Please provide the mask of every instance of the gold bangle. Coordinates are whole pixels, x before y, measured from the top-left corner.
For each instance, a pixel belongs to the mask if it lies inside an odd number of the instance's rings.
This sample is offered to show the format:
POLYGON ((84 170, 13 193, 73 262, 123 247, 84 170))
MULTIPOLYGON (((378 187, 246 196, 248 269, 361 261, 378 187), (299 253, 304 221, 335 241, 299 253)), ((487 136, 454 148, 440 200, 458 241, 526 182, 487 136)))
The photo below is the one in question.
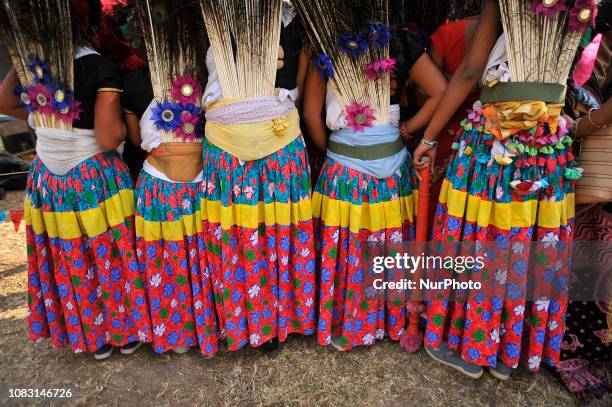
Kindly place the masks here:
POLYGON ((579 140, 580 139, 579 130, 579 124, 583 117, 581 115, 574 123, 574 125, 572 129, 572 135, 575 140, 579 140))
POLYGON ((607 126, 607 124, 601 125, 598 124, 592 119, 591 114, 593 110, 597 110, 593 108, 590 108, 587 114, 588 119, 591 123, 594 126, 598 129, 606 128, 607 126))

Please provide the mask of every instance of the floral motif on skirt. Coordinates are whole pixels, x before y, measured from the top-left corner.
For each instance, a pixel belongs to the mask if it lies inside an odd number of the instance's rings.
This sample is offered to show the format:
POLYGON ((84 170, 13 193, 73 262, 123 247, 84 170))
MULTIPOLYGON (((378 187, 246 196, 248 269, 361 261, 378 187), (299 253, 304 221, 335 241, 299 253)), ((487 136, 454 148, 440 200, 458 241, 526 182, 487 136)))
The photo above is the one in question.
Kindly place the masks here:
POLYGON ((393 340, 398 340, 405 329, 407 320, 405 303, 398 301, 384 301, 379 298, 368 298, 364 292, 365 273, 362 254, 365 245, 371 242, 395 246, 415 239, 415 226, 417 183, 412 161, 408 160, 389 178, 379 179, 347 167, 328 158, 324 165, 313 196, 313 207, 318 261, 320 265, 319 288, 318 342, 323 345, 329 344, 334 337, 346 348, 371 344, 387 335, 393 340))
POLYGON ((204 179, 201 190, 202 230, 205 238, 208 269, 213 282, 215 301, 222 335, 226 338, 230 350, 237 350, 250 343, 254 348, 277 336, 282 343, 290 333, 313 334, 315 326, 315 266, 309 166, 303 140, 299 137, 284 148, 263 159, 241 163, 238 159, 206 141, 204 147, 204 179))
POLYGON ((117 153, 103 153, 83 161, 64 176, 53 175, 37 157, 30 168, 26 192, 25 209, 28 261, 28 322, 30 339, 37 340, 50 337, 53 345, 57 347, 69 344, 75 352, 94 351, 106 344, 120 346, 136 340, 147 342, 151 340, 149 313, 134 248, 134 206, 132 184, 127 168, 117 153))
POLYGON ((485 119, 482 111, 473 111, 462 124, 455 152, 442 186, 434 224, 433 240, 447 242, 465 241, 490 242, 497 248, 490 253, 496 258, 495 269, 481 275, 480 281, 486 286, 505 288, 499 295, 483 295, 482 291, 458 292, 454 302, 446 298, 434 298, 428 305, 428 321, 425 338, 426 345, 436 348, 446 339, 450 348, 459 351, 464 360, 478 365, 495 367, 498 361, 515 368, 521 360, 531 370, 538 370, 542 362, 552 366, 558 365, 565 316, 568 275, 568 257, 549 257, 547 261, 531 263, 528 247, 531 242, 538 242, 539 247, 563 250, 571 244, 574 219, 574 183, 567 175, 574 165, 570 142, 554 133, 548 123, 541 123, 532 132, 510 137, 502 143, 512 154, 503 158, 494 155, 495 137, 484 132, 485 119), (527 279, 537 279, 540 292, 551 291, 552 295, 527 301, 527 279), (526 271, 530 264, 534 274, 528 277, 526 271), (524 144, 518 152, 513 146, 524 144))
POLYGON ((158 179, 142 170, 136 189, 136 234, 137 254, 141 271, 145 276, 144 284, 149 298, 153 332, 153 347, 156 352, 163 353, 175 347, 186 347, 197 346, 203 355, 212 356, 217 352, 218 333, 211 280, 206 270, 205 255, 205 241, 201 229, 201 220, 198 193, 199 183, 174 183, 158 179))

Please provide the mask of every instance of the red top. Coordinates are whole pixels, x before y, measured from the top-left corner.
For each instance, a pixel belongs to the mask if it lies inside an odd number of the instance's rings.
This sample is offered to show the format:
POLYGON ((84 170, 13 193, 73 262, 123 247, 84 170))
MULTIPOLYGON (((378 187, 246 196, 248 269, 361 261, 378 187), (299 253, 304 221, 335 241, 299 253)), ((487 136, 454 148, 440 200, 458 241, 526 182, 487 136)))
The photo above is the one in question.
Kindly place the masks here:
POLYGON ((435 48, 435 52, 443 59, 445 73, 449 75, 453 75, 459 66, 463 59, 465 54, 466 23, 465 18, 447 23, 438 28, 431 37, 432 44, 435 48))

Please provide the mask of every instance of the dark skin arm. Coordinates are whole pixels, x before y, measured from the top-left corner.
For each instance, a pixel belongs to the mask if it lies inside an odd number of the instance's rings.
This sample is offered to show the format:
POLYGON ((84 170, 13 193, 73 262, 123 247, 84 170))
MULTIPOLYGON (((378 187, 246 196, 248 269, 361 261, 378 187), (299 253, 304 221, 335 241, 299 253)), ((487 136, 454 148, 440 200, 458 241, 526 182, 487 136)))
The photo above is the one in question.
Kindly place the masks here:
POLYGON ((126 125, 127 131, 127 136, 132 144, 135 146, 139 146, 142 144, 142 140, 140 130, 140 124, 138 119, 135 114, 130 112, 126 112, 124 119, 126 125))
POLYGON ((326 126, 323 120, 322 113, 325 103, 326 89, 327 81, 321 77, 319 71, 315 68, 311 66, 307 75, 304 87, 304 96, 303 117, 308 133, 315 144, 320 151, 325 152, 327 148, 327 139, 326 126))
POLYGON ((16 74, 15 69, 11 68, 0 85, 0 114, 2 114, 23 120, 27 120, 27 113, 22 107, 20 102, 13 92, 14 88, 19 84, 16 74))
POLYGON ((111 151, 116 150, 119 145, 124 141, 127 133, 126 126, 122 119, 121 97, 119 93, 115 92, 98 92, 95 105, 94 118, 94 128, 98 145, 105 151, 111 151))
POLYGON ((595 131, 599 128, 596 126, 608 126, 612 124, 612 99, 608 99, 600 108, 592 111, 590 116, 592 120, 591 122, 587 115, 582 115, 575 131, 578 138, 587 136, 595 131))
POLYGON ((422 89, 427 96, 427 99, 416 114, 408 120, 402 124, 402 134, 406 137, 426 126, 433 115, 436 108, 440 102, 446 88, 447 82, 443 75, 435 65, 427 54, 424 52, 412 67, 409 76, 412 81, 422 89))
POLYGON ((299 94, 298 99, 296 102, 297 109, 301 109, 302 105, 304 88, 307 74, 308 74, 310 63, 307 49, 304 47, 300 53, 298 69, 296 81, 299 94))
MULTIPOLYGON (((401 133, 406 138, 410 138, 410 135, 424 127, 428 124, 434 114, 435 110, 440 103, 447 85, 446 79, 430 58, 425 52, 417 61, 412 68, 410 74, 411 80, 419 86, 428 97, 417 113, 410 119, 402 124, 401 133)), ((421 181, 421 174, 417 171, 417 178, 421 181)), ((424 166, 416 168, 422 169, 424 166)))
MULTIPOLYGON (((439 134, 447 124, 469 94, 472 89, 478 82, 484 70, 490 53, 497 39, 497 35, 499 16, 499 11, 496 0, 487 0, 480 15, 479 21, 473 35, 477 41, 472 41, 466 52, 465 57, 449 83, 440 103, 435 112, 429 125, 425 131, 424 139, 430 141, 436 140, 439 134)), ((435 162, 435 149, 430 149, 421 143, 414 152, 415 167, 421 169, 428 165, 433 166, 435 162), (422 160, 423 156, 427 156, 432 160, 428 163, 422 160)))

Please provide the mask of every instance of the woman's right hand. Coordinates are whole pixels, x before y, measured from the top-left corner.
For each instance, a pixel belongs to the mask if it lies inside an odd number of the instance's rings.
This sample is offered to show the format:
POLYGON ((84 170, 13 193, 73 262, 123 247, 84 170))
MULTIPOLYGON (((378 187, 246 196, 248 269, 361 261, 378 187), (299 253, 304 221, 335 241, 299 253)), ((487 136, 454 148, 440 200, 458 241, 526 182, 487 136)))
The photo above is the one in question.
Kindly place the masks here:
POLYGON ((415 150, 413 156, 414 165, 416 169, 416 175, 420 182, 422 178, 419 171, 429 166, 431 171, 433 172, 434 168, 436 153, 436 148, 431 148, 423 144, 419 144, 415 150))

